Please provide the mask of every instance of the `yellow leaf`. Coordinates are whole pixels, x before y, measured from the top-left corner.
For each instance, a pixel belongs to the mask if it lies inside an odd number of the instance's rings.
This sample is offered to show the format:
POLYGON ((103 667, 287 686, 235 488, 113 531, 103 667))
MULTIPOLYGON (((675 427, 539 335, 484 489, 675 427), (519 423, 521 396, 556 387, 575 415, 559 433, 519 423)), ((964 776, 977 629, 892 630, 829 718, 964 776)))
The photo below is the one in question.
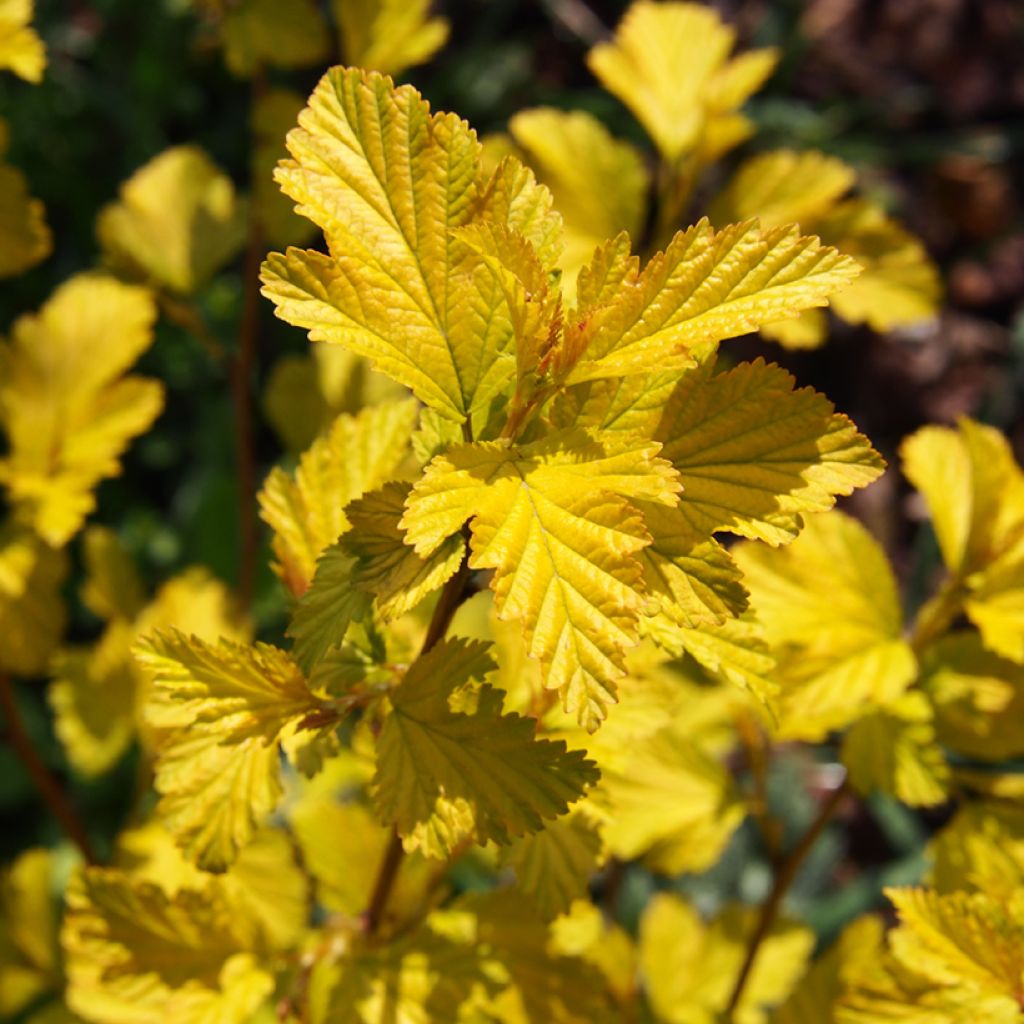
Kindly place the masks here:
MULTIPOLYGON (((46 222, 43 204, 37 199, 31 197, 27 180, 17 168, 0 161, 0 278, 19 275, 46 258, 52 250, 52 236, 46 222)), ((0 153, 5 147, 4 123, 0 120, 0 153)), ((0 12, 0 35, 2 35, 2 12, 0 12)), ((0 41, 0 62, 2 62, 2 41, 0 41)))
POLYGON ((895 906, 901 922, 889 939, 896 958, 937 986, 960 988, 983 997, 1000 997, 1016 1009, 1016 1015, 1006 1020, 1019 1019, 1021 978, 1024 974, 1024 902, 1019 891, 1005 902, 980 894, 958 892, 942 895, 923 889, 889 889, 887 894, 895 906))
POLYGON ((950 771, 940 748, 936 745, 931 706, 920 692, 909 692, 889 704, 885 709, 871 712, 858 718, 844 737, 842 748, 842 759, 848 770, 851 783, 857 791, 866 795, 878 789, 912 806, 927 806, 943 803, 947 797, 950 771))
POLYGON ((834 1024, 836 1004, 866 972, 870 971, 881 954, 884 930, 881 918, 867 914, 855 920, 845 928, 837 941, 821 956, 817 959, 772 1019, 773 1024, 834 1024))
POLYGON ((135 630, 125 621, 112 622, 94 648, 64 650, 53 661, 54 680, 47 695, 56 717, 55 730, 75 771, 87 777, 94 777, 108 771, 128 749, 136 733, 135 713, 139 683, 130 652, 135 630))
POLYGON ((327 58, 330 48, 330 37, 326 23, 314 0, 241 0, 224 4, 222 0, 198 0, 215 9, 221 19, 220 29, 228 67, 236 75, 247 77, 255 74, 261 67, 300 68, 319 63, 327 58))
POLYGON ((638 497, 671 505, 679 488, 668 465, 658 458, 656 443, 612 436, 608 441, 594 440, 577 431, 518 447, 501 442, 457 446, 434 460, 411 491, 402 523, 408 541, 423 555, 431 554, 469 519, 472 533, 469 567, 497 569, 492 585, 498 618, 521 621, 530 654, 542 662, 547 687, 561 690, 564 706, 593 731, 603 718, 605 705, 615 700, 615 680, 623 675, 622 651, 636 642, 637 621, 642 609, 642 567, 636 555, 650 540, 639 514, 625 498, 638 497))
POLYGON ((896 582, 884 552, 860 523, 838 511, 808 517, 802 534, 787 547, 774 550, 751 542, 737 546, 733 552, 750 590, 753 610, 764 627, 766 641, 779 660, 778 678, 782 687, 778 707, 780 737, 821 741, 832 730, 841 728, 873 709, 884 708, 899 698, 917 675, 916 659, 902 636, 902 612, 896 582))
POLYGON ((577 811, 547 824, 545 828, 516 842, 509 852, 508 861, 515 869, 518 889, 526 893, 543 916, 549 919, 567 911, 574 900, 586 897, 588 881, 598 866, 602 849, 600 830, 583 814, 577 811))
POLYGON ((444 584, 460 568, 465 552, 465 541, 459 533, 449 537, 426 559, 406 543, 400 524, 412 485, 392 482, 352 502, 345 511, 353 527, 344 537, 342 546, 355 561, 351 579, 354 589, 373 596, 375 611, 387 622, 415 608, 426 596, 444 584))
POLYGON ((678 232, 664 252, 654 255, 637 278, 633 267, 621 276, 633 286, 617 288, 604 307, 580 310, 581 319, 568 326, 566 348, 578 357, 569 360, 565 380, 569 383, 692 365, 694 359, 688 351, 703 343, 738 336, 810 308, 821 306, 860 272, 854 261, 810 237, 801 237, 792 225, 762 230, 755 220, 733 225, 715 233, 706 218, 684 232, 678 232))
POLYGON ((760 332, 763 337, 781 344, 785 348, 796 350, 817 348, 824 344, 828 335, 828 318, 822 310, 812 309, 805 312, 796 317, 763 325, 760 332))
POLYGON ((328 432, 316 440, 301 458, 294 479, 280 469, 272 470, 259 496, 261 515, 274 531, 272 546, 277 562, 274 568, 294 595, 302 595, 315 574, 317 559, 350 525, 343 509, 348 502, 401 474, 399 468, 405 458, 416 415, 415 402, 386 402, 363 410, 357 416, 339 415, 328 432))
POLYGON ((163 406, 163 391, 158 381, 122 375, 152 343, 153 300, 145 290, 93 275, 80 275, 61 286, 37 314, 22 316, 14 325, 12 342, 0 348, 0 360, 6 364, 5 378, 0 386, 0 416, 9 440, 9 453, 0 463, 0 474, 19 518, 30 523, 50 544, 61 545, 75 533, 95 504, 92 490, 100 480, 120 472, 118 458, 131 439, 148 428, 163 406))
POLYGON ((938 271, 921 242, 878 207, 864 199, 851 199, 839 204, 816 222, 814 228, 824 242, 854 258, 864 272, 847 288, 835 295, 831 305, 838 316, 852 323, 865 323, 880 333, 937 316, 942 291, 938 271))
POLYGON ((67 892, 67 910, 61 935, 67 961, 69 1006, 87 1020, 111 1024, 205 1024, 209 1021, 243 1024, 273 991, 273 977, 251 954, 255 940, 250 921, 234 912, 228 904, 210 891, 182 890, 172 897, 150 882, 133 882, 117 869, 89 868, 72 880, 67 892))
MULTIPOLYGON (((312 693, 304 677, 284 652, 264 644, 249 647, 222 640, 215 646, 173 630, 141 640, 135 648, 136 658, 153 675, 158 697, 147 705, 147 715, 154 726, 172 729, 157 751, 154 786, 161 795, 158 811, 189 857, 206 870, 223 871, 267 819, 280 798, 280 745, 307 733, 328 750, 340 713, 312 693)), ((316 750, 308 752, 315 766, 316 750)))
MULTIPOLYGON (((599 120, 582 111, 563 112, 550 107, 520 111, 509 122, 509 131, 544 185, 551 190, 557 208, 564 218, 566 247, 560 262, 566 284, 574 282, 578 272, 590 259, 596 246, 624 231, 634 238, 640 237, 645 217, 649 174, 638 150, 628 142, 615 140, 599 120)), ((571 288, 565 292, 567 300, 572 300, 571 288)))
POLYGON ((114 532, 106 527, 96 525, 85 529, 82 540, 86 577, 81 593, 82 601, 95 615, 104 620, 119 618, 131 621, 140 612, 145 602, 143 587, 135 565, 114 532))
POLYGON ((813 230, 816 219, 831 209, 840 197, 853 187, 856 177, 854 169, 839 159, 814 150, 801 151, 777 150, 756 155, 743 163, 719 196, 712 203, 710 214, 713 223, 722 225, 754 217, 758 218, 765 229, 795 223, 807 230, 813 230))
POLYGON ((669 162, 698 146, 709 118, 736 110, 762 83, 775 65, 774 51, 756 51, 729 63, 736 35, 712 10, 695 3, 655 3, 648 0, 633 2, 616 31, 614 41, 596 46, 588 56, 588 65, 601 82, 633 111, 669 162))
POLYGON ((643 738, 643 743, 618 745, 611 750, 599 739, 593 750, 603 774, 592 800, 607 813, 601 832, 610 852, 624 861, 643 857, 652 869, 670 875, 706 869, 717 861, 730 838, 747 813, 725 768, 693 741, 688 723, 675 722, 643 738))
POLYGON ((689 523, 695 539, 705 539, 711 532, 725 530, 773 544, 788 543, 801 529, 798 515, 832 508, 836 495, 845 495, 879 477, 885 464, 846 417, 834 413, 830 401, 809 388, 794 389, 794 379, 785 371, 759 359, 713 375, 713 359, 683 374, 666 404, 653 438, 663 443, 662 456, 672 462, 684 484, 678 511, 689 523))
POLYGON ((186 295, 196 291, 238 252, 245 235, 246 211, 243 203, 237 199, 232 181, 196 146, 179 146, 164 151, 135 172, 121 187, 119 200, 100 210, 95 229, 106 258, 116 267, 149 283, 186 295))
POLYGON ((284 141, 287 131, 293 126, 305 100, 299 93, 284 89, 271 89, 256 97, 252 109, 252 131, 254 143, 251 156, 254 215, 258 218, 262 233, 267 243, 276 246, 301 245, 308 242, 314 231, 313 225, 295 214, 293 206, 277 187, 273 175, 276 164, 286 156, 284 141))
POLYGON ((944 637, 928 649, 924 658, 922 684, 934 706, 937 737, 942 745, 971 758, 997 762, 1024 756, 1024 666, 1010 662, 983 648, 980 636, 969 632, 953 632, 944 637))
POLYGON ((42 80, 47 61, 44 44, 30 25, 34 9, 34 0, 0 0, 0 68, 9 69, 27 81, 37 83, 42 80))
POLYGON ((992 801, 964 802, 955 816, 929 844, 929 853, 933 862, 932 883, 940 893, 968 890, 978 891, 1007 902, 1024 887, 1024 808, 992 801))
MULTIPOLYGON (((659 1024, 716 1024, 724 1010, 744 958, 749 937, 755 926, 756 915, 753 910, 731 906, 709 924, 704 924, 694 909, 676 895, 658 894, 648 904, 640 924, 640 955, 649 1001, 659 1024)), ((800 978, 815 941, 812 931, 797 924, 778 922, 763 942, 733 1019, 738 1024, 765 1024, 770 1019, 765 1007, 782 1002, 800 978)))
POLYGON ((409 68, 428 61, 447 41, 450 26, 444 18, 429 18, 430 0, 333 0, 334 13, 341 29, 344 60, 346 64, 396 75, 409 68))
POLYGON ((40 847, 25 851, 0 874, 0 1013, 7 1019, 13 1019, 46 992, 59 989, 61 983, 57 936, 58 916, 54 898, 54 867, 51 852, 40 847))
POLYGON ((63 633, 66 615, 60 593, 67 571, 67 559, 64 553, 49 547, 34 534, 7 524, 0 527, 0 635, 5 639, 0 646, 0 670, 18 675, 33 676, 44 673, 63 633))
POLYGON ((488 403, 507 385, 514 371, 511 324, 493 271, 452 233, 472 221, 480 185, 480 147, 468 125, 452 115, 431 115, 428 106, 411 87, 396 88, 380 74, 337 68, 324 76, 287 141, 293 158, 279 165, 277 179, 302 214, 323 228, 332 255, 296 250, 270 256, 263 268, 264 294, 276 303, 278 316, 309 331, 312 340, 341 344, 373 361, 375 367, 412 390, 423 403, 459 423, 474 413, 486 418, 488 403))
POLYGON ((534 723, 528 718, 501 712, 501 693, 486 685, 476 693, 476 707, 468 712, 450 710, 448 696, 471 679, 478 679, 493 668, 485 643, 448 639, 415 662, 399 685, 390 692, 391 714, 386 718, 378 743, 378 765, 374 788, 378 812, 385 822, 394 822, 408 849, 420 848, 428 856, 446 856, 467 831, 479 840, 509 843, 512 837, 540 830, 543 820, 561 815, 597 777, 594 765, 579 751, 567 751, 563 741, 534 740, 534 723))

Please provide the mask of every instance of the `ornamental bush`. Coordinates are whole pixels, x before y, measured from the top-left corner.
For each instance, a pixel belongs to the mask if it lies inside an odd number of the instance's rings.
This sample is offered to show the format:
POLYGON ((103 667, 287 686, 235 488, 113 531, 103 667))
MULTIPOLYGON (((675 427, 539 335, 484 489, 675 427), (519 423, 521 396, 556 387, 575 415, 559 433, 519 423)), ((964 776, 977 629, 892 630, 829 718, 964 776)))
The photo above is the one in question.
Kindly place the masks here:
MULTIPOLYGON (((76 265, 38 306, 20 309, 0 350, 5 518, 0 533, 0 699, 11 763, 36 817, 13 836, 0 888, 0 1014, 30 1022, 656 1022, 660 1024, 1020 1021, 1024 964, 1024 820, 1015 765, 1024 752, 1024 473, 1006 436, 976 417, 917 429, 903 439, 887 479, 901 473, 931 522, 919 530, 942 564, 922 593, 904 588, 885 548, 862 521, 834 504, 883 477, 886 461, 832 401, 750 346, 753 333, 791 349, 823 346, 837 323, 921 331, 940 308, 939 276, 922 243, 859 187, 855 168, 824 152, 782 148, 729 157, 757 133, 743 106, 774 71, 775 49, 736 49, 736 32, 702 4, 637 0, 585 60, 636 123, 629 141, 583 110, 530 107, 487 136, 394 79, 439 51, 451 27, 422 1, 194 0, 173 17, 250 86, 246 193, 199 144, 179 141, 143 162, 95 213, 96 263, 76 265), (912 834, 904 855, 875 870, 842 842, 869 821, 912 834), (322 73, 306 98, 284 84, 312 69, 322 73), (800 879, 825 875, 810 899, 800 879)), ((23 169, 4 165, 0 274, 28 274, 62 244, 23 169)), ((47 69, 29 0, 0 3, 0 64, 32 83, 47 69)))

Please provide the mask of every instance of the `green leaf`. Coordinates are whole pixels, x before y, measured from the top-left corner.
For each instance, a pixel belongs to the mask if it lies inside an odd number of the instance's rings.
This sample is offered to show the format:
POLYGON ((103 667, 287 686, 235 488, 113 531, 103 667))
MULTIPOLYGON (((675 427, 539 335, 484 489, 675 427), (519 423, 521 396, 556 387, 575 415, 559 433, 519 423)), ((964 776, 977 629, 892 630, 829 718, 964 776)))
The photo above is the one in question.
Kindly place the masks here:
POLYGON ((374 782, 378 810, 385 823, 393 820, 408 849, 419 848, 431 856, 446 856, 466 832, 480 841, 510 842, 511 837, 540 829, 544 819, 560 816, 597 776, 594 765, 579 751, 567 751, 564 742, 534 739, 534 722, 515 714, 501 714, 501 693, 488 686, 480 687, 472 711, 451 711, 448 698, 454 690, 494 668, 485 643, 455 639, 444 641, 414 663, 400 685, 391 692, 392 713, 385 721, 378 743, 378 767, 374 782))

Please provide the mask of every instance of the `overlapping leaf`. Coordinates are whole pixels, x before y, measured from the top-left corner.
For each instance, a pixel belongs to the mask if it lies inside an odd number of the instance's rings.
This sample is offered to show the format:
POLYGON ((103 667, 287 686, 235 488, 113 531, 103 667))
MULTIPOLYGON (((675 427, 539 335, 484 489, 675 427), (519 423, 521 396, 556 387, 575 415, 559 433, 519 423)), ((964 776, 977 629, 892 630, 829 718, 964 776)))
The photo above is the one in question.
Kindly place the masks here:
POLYGON ((136 646, 136 658, 153 674, 158 697, 146 708, 153 725, 170 730, 157 753, 155 788, 161 793, 160 814, 188 855, 207 870, 223 870, 273 811, 281 795, 280 768, 281 746, 289 743, 292 757, 308 756, 314 768, 318 754, 329 751, 338 714, 312 693, 303 675, 284 652, 267 645, 244 646, 223 640, 215 645, 172 631, 153 635, 136 646))
MULTIPOLYGON (((46 222, 44 208, 41 202, 30 195, 28 183, 20 170, 0 161, 0 277, 14 276, 22 273, 48 256, 52 248, 51 234, 46 222)), ((5 122, 0 119, 0 155, 7 149, 7 130, 5 122)))
POLYGON ((828 514, 808 517, 803 533, 789 546, 775 550, 751 543, 740 545, 734 552, 750 591, 754 612, 764 625, 766 637, 779 662, 778 677, 783 687, 778 708, 780 736, 820 741, 831 730, 845 726, 869 710, 881 708, 900 697, 916 676, 916 657, 902 637, 902 613, 896 583, 884 552, 859 523, 835 510, 828 514))
POLYGON ((485 643, 449 639, 418 659, 390 696, 392 711, 385 721, 378 743, 378 768, 374 783, 378 811, 385 821, 394 821, 407 846, 434 856, 444 856, 466 835, 508 843, 511 837, 541 829, 543 820, 563 813, 596 778, 595 766, 578 751, 567 751, 564 742, 534 738, 534 722, 515 714, 501 714, 501 693, 485 685, 477 692, 472 710, 451 711, 448 701, 452 692, 472 679, 478 679, 493 668, 485 643))
POLYGON ((547 687, 561 690, 565 707, 593 730, 604 716, 604 706, 615 699, 615 680, 623 675, 623 651, 636 641, 637 621, 642 610, 642 566, 637 556, 650 540, 639 513, 625 499, 635 497, 670 505, 676 501, 677 482, 671 468, 657 456, 658 445, 636 440, 593 441, 580 432, 550 437, 522 448, 499 442, 459 446, 436 458, 410 493, 403 525, 408 540, 422 555, 429 555, 468 520, 472 534, 470 567, 496 569, 493 586, 499 618, 521 621, 531 655, 542 661, 547 687))
POLYGON ((59 288, 37 314, 22 316, 15 324, 11 342, 0 350, 6 373, 0 387, 0 417, 9 441, 9 453, 0 462, 0 475, 19 519, 29 524, 52 545, 64 544, 94 506, 93 488, 102 479, 119 472, 118 458, 131 439, 149 427, 162 407, 163 388, 156 380, 122 375, 152 342, 153 300, 146 291, 95 275, 80 275, 59 288))
POLYGON ((312 339, 342 344, 371 359, 378 368, 411 389, 427 405, 457 422, 486 407, 508 382, 515 368, 505 296, 488 266, 457 240, 452 230, 471 222, 480 188, 479 146, 468 125, 451 115, 431 115, 428 106, 411 87, 394 88, 385 76, 335 68, 324 77, 287 141, 293 158, 279 166, 277 179, 301 212, 324 230, 331 250, 330 257, 311 251, 272 255, 263 268, 264 294, 276 303, 280 317, 309 330, 312 339))

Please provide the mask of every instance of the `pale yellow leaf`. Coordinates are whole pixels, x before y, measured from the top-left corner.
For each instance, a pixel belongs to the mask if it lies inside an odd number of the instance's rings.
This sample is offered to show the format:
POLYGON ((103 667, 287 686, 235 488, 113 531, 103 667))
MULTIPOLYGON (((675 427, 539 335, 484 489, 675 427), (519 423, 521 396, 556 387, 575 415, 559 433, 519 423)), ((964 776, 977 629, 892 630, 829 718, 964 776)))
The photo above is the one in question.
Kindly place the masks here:
POLYGON ((202 286, 238 252, 245 235, 246 211, 229 178, 195 145, 172 147, 152 159, 121 185, 119 199, 99 212, 95 229, 105 256, 115 267, 155 285, 187 296, 202 286))

